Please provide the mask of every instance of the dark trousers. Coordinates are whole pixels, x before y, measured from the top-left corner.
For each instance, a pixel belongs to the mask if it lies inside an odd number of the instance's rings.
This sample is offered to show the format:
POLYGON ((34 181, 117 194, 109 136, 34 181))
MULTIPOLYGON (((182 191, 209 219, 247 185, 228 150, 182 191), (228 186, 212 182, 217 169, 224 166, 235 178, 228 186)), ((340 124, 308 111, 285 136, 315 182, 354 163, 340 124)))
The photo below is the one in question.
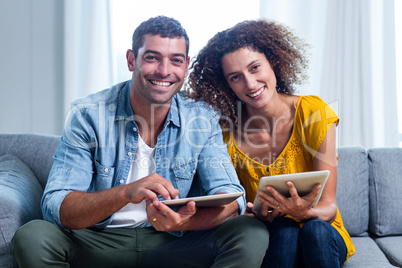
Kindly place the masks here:
POLYGON ((260 267, 268 246, 269 236, 266 228, 263 223, 256 219, 245 216, 238 216, 227 221, 218 227, 207 231, 188 231, 181 238, 165 232, 158 232, 153 227, 143 228, 107 228, 99 231, 87 229, 67 231, 51 223, 41 220, 35 220, 30 222, 18 229, 13 239, 13 251, 20 268, 27 267, 98 267, 120 267, 255 267, 260 267))

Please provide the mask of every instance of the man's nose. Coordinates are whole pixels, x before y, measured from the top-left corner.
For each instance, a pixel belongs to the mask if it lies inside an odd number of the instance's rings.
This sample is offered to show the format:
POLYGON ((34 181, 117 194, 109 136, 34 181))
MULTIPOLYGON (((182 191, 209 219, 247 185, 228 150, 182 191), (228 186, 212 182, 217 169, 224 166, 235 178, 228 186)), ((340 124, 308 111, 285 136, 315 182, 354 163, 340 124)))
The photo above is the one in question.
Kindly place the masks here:
POLYGON ((170 73, 171 72, 170 65, 169 61, 166 60, 162 60, 159 65, 158 68, 158 73, 163 77, 167 77, 170 73))

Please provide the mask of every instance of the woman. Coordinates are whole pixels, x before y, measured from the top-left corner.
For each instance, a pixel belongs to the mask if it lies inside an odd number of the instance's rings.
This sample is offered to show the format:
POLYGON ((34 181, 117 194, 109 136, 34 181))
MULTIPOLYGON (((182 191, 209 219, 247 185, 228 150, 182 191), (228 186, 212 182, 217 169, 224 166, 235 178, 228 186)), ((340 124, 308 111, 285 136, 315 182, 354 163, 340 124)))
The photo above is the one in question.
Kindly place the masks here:
POLYGON ((305 43, 285 27, 277 23, 260 20, 243 22, 215 35, 200 52, 193 63, 189 79, 192 97, 197 100, 202 99, 221 112, 220 121, 231 158, 246 192, 248 204, 248 212, 251 217, 253 199, 258 195, 263 204, 263 209, 255 215, 265 222, 270 234, 269 248, 264 259, 263 267, 341 267, 355 250, 349 235, 343 225, 342 219, 336 204, 337 160, 335 144, 336 129, 339 119, 332 109, 317 96, 294 96, 295 86, 305 80, 308 61, 305 56, 305 43), (257 191, 259 179, 264 176, 311 171, 329 170, 330 174, 319 202, 316 206, 312 205, 321 185, 317 185, 309 194, 300 197, 292 182, 286 182, 292 197, 286 198, 271 187, 266 188, 273 196, 257 191))

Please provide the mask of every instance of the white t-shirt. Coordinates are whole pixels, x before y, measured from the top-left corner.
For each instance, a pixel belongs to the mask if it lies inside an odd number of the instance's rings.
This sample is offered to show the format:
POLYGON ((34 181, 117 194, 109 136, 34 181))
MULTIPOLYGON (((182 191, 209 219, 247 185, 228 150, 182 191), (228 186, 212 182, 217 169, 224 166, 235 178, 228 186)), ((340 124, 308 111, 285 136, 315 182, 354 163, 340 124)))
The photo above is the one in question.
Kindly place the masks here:
MULTIPOLYGON (((138 136, 138 144, 135 156, 130 168, 126 184, 136 181, 151 174, 155 172, 155 148, 151 148, 144 142, 140 136, 138 136)), ((125 206, 116 212, 112 222, 107 226, 111 228, 126 227, 137 227, 143 225, 147 223, 146 204, 144 199, 143 201, 137 204, 130 203, 125 206)))

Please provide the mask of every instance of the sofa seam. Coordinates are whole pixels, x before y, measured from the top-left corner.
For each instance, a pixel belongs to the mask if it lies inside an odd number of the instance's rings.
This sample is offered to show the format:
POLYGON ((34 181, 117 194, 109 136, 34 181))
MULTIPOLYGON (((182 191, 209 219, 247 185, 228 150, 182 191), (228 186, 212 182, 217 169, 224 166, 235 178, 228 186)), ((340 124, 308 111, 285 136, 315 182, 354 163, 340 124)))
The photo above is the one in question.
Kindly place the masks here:
MULTIPOLYGON (((374 219, 375 218, 373 223, 372 224, 369 218, 370 223, 376 234, 374 235, 380 235, 382 230, 378 227, 381 226, 381 222, 378 211, 378 199, 379 193, 378 195, 377 179, 376 181, 377 175, 375 169, 374 170, 373 165, 375 165, 373 157, 369 150, 368 149, 369 169, 369 185, 370 187, 370 182, 371 180, 373 186, 374 202, 372 203, 376 204, 374 215, 374 219)), ((372 209, 371 207, 371 203, 369 203, 369 207, 372 209)), ((371 199, 369 195, 369 200, 371 199)), ((372 213, 369 214, 372 215, 372 213)), ((368 230, 371 231, 373 230, 368 230)))

